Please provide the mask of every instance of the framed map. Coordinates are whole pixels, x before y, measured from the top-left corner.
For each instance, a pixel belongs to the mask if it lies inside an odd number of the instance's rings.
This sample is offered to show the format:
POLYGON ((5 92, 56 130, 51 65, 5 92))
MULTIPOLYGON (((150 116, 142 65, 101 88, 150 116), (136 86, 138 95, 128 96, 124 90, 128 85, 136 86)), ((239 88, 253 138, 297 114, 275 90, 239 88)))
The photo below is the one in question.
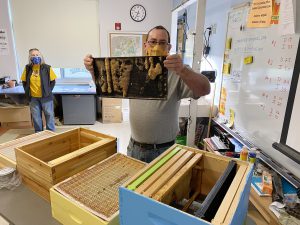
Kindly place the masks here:
POLYGON ((145 55, 144 51, 143 44, 146 40, 146 34, 123 33, 110 33, 109 36, 110 52, 110 56, 113 57, 124 57, 137 56, 141 56, 145 55))

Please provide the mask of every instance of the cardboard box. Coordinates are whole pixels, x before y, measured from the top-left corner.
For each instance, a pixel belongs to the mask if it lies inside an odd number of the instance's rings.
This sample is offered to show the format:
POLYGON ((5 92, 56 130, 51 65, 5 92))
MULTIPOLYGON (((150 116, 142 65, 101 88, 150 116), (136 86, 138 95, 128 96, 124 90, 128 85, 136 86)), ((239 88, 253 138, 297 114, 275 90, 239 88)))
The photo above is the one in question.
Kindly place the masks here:
POLYGON ((102 122, 105 123, 121 123, 122 121, 122 99, 112 98, 102 98, 102 122))
POLYGON ((126 184, 120 188, 120 225, 154 225, 168 225, 166 224, 179 225, 185 224, 192 225, 215 224, 232 224, 234 225, 243 224, 247 213, 251 183, 251 178, 253 169, 253 165, 243 161, 235 160, 237 165, 236 173, 225 195, 221 200, 221 203, 211 221, 207 221, 185 212, 190 203, 199 197, 206 198, 226 169, 229 163, 233 159, 196 149, 178 145, 175 144, 168 150, 159 157, 149 164, 126 184), (169 163, 180 153, 177 153, 168 161, 156 170, 153 169, 167 156, 178 148, 184 152, 179 160, 175 160, 173 165, 169 163), (175 200, 180 200, 185 198, 189 201, 180 210, 168 205, 175 200), (175 169, 180 163, 183 167, 175 169), (139 183, 136 189, 131 188, 139 183), (153 171, 152 175, 148 174, 153 171), (175 172, 172 175, 171 171, 175 172), (186 158, 187 156, 192 158, 186 158))
POLYGON ((27 128, 31 128, 33 126, 31 122, 1 122, 1 127, 6 128, 13 129, 15 129, 20 128, 18 129, 27 128))
POLYGON ((0 168, 3 167, 9 167, 16 168, 16 163, 15 148, 23 146, 41 140, 43 140, 49 137, 56 135, 54 132, 46 130, 38 133, 33 134, 20 138, 10 141, 0 144, 0 168))
POLYGON ((1 124, 5 122, 31 122, 31 118, 30 107, 28 106, 9 106, 7 107, 0 107, 0 122, 1 124))
POLYGON ((16 155, 17 169, 22 176, 24 183, 37 193, 47 200, 50 201, 49 189, 55 184, 103 160, 117 152, 116 143, 116 138, 83 128, 76 128, 43 140, 31 144, 16 148, 16 155))
POLYGON ((105 160, 55 185, 50 191, 52 213, 53 217, 63 224, 68 225, 76 225, 80 224, 95 225, 119 225, 118 204, 119 200, 118 195, 118 188, 146 165, 142 162, 121 154, 117 153, 105 160))

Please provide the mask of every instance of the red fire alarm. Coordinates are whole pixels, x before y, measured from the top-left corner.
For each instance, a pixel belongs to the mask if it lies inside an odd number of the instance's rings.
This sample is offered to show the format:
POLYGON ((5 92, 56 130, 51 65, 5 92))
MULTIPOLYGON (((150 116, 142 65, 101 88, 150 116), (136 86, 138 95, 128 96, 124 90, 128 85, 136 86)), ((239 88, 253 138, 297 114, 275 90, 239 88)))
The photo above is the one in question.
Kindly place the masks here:
POLYGON ((115 30, 121 30, 121 23, 117 22, 115 24, 115 30))

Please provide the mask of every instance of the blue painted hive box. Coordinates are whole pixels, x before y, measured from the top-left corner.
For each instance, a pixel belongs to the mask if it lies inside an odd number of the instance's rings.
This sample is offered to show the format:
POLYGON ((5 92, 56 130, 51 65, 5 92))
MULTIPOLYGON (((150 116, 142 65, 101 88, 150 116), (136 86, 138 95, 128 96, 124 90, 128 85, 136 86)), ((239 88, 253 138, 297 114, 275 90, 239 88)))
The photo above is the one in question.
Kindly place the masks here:
POLYGON ((169 149, 133 177, 124 185, 119 190, 120 216, 120 225, 190 225, 213 224, 232 224, 234 225, 243 224, 247 214, 253 166, 247 162, 243 161, 237 160, 192 148, 175 144, 169 149))

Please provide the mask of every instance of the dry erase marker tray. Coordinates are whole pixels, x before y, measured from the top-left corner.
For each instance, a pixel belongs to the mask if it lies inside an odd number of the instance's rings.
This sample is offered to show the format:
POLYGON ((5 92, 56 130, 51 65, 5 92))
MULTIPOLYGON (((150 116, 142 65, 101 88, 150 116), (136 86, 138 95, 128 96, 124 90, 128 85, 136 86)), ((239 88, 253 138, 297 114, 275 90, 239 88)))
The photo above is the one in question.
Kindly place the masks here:
POLYGON ((94 58, 93 62, 95 78, 96 90, 98 95, 104 97, 126 98, 143 99, 167 99, 168 87, 167 77, 168 71, 163 64, 165 57, 159 56, 144 56, 142 57, 118 57, 94 58))

